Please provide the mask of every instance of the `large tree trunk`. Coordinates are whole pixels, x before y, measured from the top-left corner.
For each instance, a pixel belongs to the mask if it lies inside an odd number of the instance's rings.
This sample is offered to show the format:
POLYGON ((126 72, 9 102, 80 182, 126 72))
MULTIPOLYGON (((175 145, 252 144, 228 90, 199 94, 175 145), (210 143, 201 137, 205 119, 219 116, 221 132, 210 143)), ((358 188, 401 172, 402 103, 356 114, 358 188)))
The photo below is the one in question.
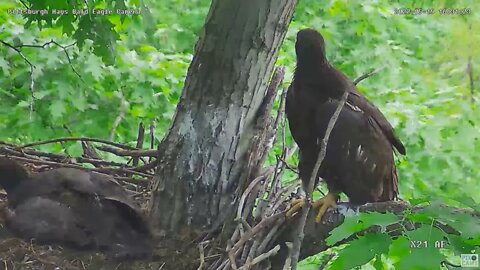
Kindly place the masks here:
POLYGON ((265 95, 267 83, 272 72, 279 48, 284 38, 296 4, 296 0, 214 0, 211 7, 195 50, 195 55, 189 68, 185 84, 172 126, 160 146, 159 164, 155 178, 150 207, 150 218, 156 235, 180 238, 188 241, 199 232, 217 228, 232 219, 236 203, 249 178, 248 164, 252 158, 252 140, 255 133, 251 131, 258 116, 258 111, 265 95))

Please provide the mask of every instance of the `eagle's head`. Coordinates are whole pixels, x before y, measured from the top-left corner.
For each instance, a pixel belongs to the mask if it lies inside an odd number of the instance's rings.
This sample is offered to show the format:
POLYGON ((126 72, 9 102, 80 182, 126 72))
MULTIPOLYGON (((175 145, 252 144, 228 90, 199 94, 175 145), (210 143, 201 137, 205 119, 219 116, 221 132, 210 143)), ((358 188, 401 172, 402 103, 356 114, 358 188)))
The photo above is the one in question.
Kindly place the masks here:
POLYGON ((4 157, 0 157, 0 185, 7 193, 7 194, 11 191, 19 184, 23 181, 30 179, 28 173, 24 167, 15 161, 11 159, 4 157))
POLYGON ((324 39, 320 33, 313 29, 307 28, 308 29, 303 29, 298 32, 295 46, 297 58, 297 61, 301 62, 304 61, 312 61, 312 60, 325 62, 325 44, 324 39))

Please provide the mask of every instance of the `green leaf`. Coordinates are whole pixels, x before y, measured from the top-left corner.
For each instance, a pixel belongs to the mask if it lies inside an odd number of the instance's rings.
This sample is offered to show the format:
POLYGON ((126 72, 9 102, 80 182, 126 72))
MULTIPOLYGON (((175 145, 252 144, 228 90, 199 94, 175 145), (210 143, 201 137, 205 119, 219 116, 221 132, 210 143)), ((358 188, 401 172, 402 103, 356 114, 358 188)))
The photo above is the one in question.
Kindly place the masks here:
POLYGON ((62 15, 64 16, 60 16, 56 23, 57 25, 62 27, 62 29, 63 33, 69 36, 72 35, 72 34, 75 30, 74 26, 72 22, 73 20, 73 16, 69 15, 62 15))
POLYGON ((30 106, 31 103, 27 101, 23 100, 21 101, 16 105, 19 106, 21 108, 25 108, 30 106))
POLYGON ((445 256, 440 253, 439 249, 422 248, 424 249, 414 249, 407 255, 401 258, 399 262, 395 264, 395 269, 400 270, 423 270, 440 269, 440 263, 445 260, 445 256))
POLYGON ((365 213, 361 212, 358 216, 350 217, 346 217, 343 223, 331 231, 330 236, 326 240, 327 245, 332 245, 358 232, 368 228, 375 225, 382 227, 382 229, 389 225, 393 224, 399 221, 399 218, 395 214, 389 213, 385 213, 371 212, 365 213))
POLYGON ((420 213, 421 214, 434 218, 440 222, 448 225, 459 231, 464 238, 470 238, 475 240, 480 239, 480 223, 477 218, 474 217, 470 214, 459 212, 453 211, 445 207, 437 205, 432 205, 423 209, 420 213))
POLYGON ((369 212, 365 213, 361 212, 363 213, 360 213, 360 220, 368 227, 375 225, 381 226, 382 227, 393 224, 399 221, 400 220, 398 216, 392 213, 369 212))
POLYGON ((330 236, 326 239, 326 244, 330 246, 331 246, 340 241, 365 228, 362 222, 361 224, 358 216, 353 216, 355 217, 345 217, 345 219, 343 223, 339 226, 335 228, 330 232, 330 236))
POLYGON ((2 70, 4 74, 4 76, 9 76, 10 74, 9 69, 10 71, 10 67, 8 62, 2 57, 0 57, 0 67, 2 70))
POLYGON ((399 259, 397 258, 402 258, 406 256, 410 253, 411 250, 410 245, 410 240, 405 236, 400 236, 392 241, 388 255, 390 258, 399 259))
POLYGON ((33 92, 33 94, 34 98, 40 100, 47 96, 51 94, 51 90, 44 90, 42 91, 37 91, 33 92))
POLYGON ((62 117, 65 112, 65 104, 63 101, 59 100, 55 100, 50 106, 50 112, 52 116, 54 119, 57 118, 62 117))
POLYGON ((374 260, 373 266, 374 266, 376 270, 381 270, 385 269, 385 268, 382 261, 382 256, 378 254, 375 257, 375 262, 374 260))
POLYGON ((389 247, 392 240, 387 234, 367 234, 352 241, 343 249, 338 253, 338 257, 332 262, 330 269, 352 269, 355 267, 363 265, 367 263, 373 259, 376 255, 388 253, 389 247))
POLYGON ((85 111, 85 110, 87 106, 87 101, 85 97, 82 93, 79 93, 76 98, 72 101, 72 105, 77 109, 82 112, 85 111))
POLYGON ((405 236, 401 236, 392 241, 388 255, 388 256, 394 263, 395 269, 402 270, 406 270, 410 269, 415 270, 439 269, 441 261, 446 258, 440 253, 440 249, 436 248, 429 243, 434 243, 434 239, 442 239, 443 232, 435 228, 434 227, 431 231, 429 226, 425 226, 409 233, 409 239, 405 236), (412 247, 411 241, 422 241, 416 248, 412 247), (422 242, 427 241, 426 245, 422 242))
POLYGON ((104 76, 102 68, 102 64, 94 54, 90 54, 85 64, 85 72, 87 72, 91 74, 94 78, 97 81, 101 80, 103 77, 104 76))
POLYGON ((450 246, 455 250, 457 254, 468 254, 473 253, 476 248, 478 248, 478 244, 477 246, 466 242, 465 239, 460 236, 456 235, 449 235, 447 236, 450 246))
POLYGON ((475 201, 472 197, 468 196, 466 196, 458 197, 460 196, 453 198, 455 200, 473 209, 478 212, 480 212, 480 204, 475 201))
POLYGON ((414 241, 421 244, 420 245, 421 247, 434 248, 436 243, 440 242, 445 240, 446 233, 439 229, 433 226, 423 225, 421 227, 411 231, 406 232, 406 236, 408 237, 410 241, 414 241))
MULTIPOLYGON (((126 10, 127 8, 127 6, 126 6, 124 1, 122 0, 116 0, 115 3, 115 7, 114 7, 115 9, 126 10)), ((120 19, 122 23, 123 23, 126 17, 126 15, 120 15, 120 19)))

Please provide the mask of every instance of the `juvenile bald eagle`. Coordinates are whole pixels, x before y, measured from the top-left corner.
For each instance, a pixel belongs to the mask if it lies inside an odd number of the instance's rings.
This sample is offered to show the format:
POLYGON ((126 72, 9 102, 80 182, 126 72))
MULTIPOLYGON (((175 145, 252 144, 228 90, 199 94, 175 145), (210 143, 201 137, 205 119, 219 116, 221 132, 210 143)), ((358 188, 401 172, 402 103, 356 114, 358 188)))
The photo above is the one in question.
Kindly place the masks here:
POLYGON ((137 259, 149 256, 151 247, 151 234, 148 226, 134 202, 129 197, 125 190, 109 175, 69 168, 62 168, 30 174, 18 163, 8 158, 0 157, 0 186, 7 192, 8 208, 5 212, 7 228, 16 235, 27 240, 34 240, 40 244, 63 244, 74 248, 86 250, 98 250, 106 253, 109 257, 120 260, 129 259, 137 259))
MULTIPOLYGON (((395 147, 400 154, 405 154, 406 150, 403 144, 396 136, 392 127, 380 110, 358 91, 351 80, 344 74, 330 65, 325 56, 325 45, 324 40, 320 33, 312 29, 305 29, 298 32, 295 46, 297 59, 296 70, 286 98, 286 112, 291 132, 295 141, 299 147, 299 174, 305 188, 309 180, 320 150, 320 143, 324 137, 328 123, 340 101, 344 91, 349 91, 348 99, 339 116, 330 136, 327 146, 326 154, 316 179, 315 187, 320 177, 326 181, 329 191, 326 196, 311 205, 315 208, 319 208, 316 221, 320 222, 322 216, 329 207, 335 208, 339 193, 344 192, 352 204, 393 200, 398 196, 398 178, 393 157, 395 147)), ((289 216, 302 207, 304 200, 297 200, 287 214, 289 216)))

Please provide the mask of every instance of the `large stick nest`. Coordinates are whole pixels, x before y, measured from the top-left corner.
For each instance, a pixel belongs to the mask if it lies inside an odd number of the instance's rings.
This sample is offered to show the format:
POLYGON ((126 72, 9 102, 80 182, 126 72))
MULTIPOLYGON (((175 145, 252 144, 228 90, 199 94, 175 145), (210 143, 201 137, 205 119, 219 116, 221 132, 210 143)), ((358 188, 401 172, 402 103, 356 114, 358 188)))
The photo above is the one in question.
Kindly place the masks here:
MULTIPOLYGON (((16 145, 0 141, 0 155, 13 159, 24 165, 31 172, 39 172, 61 167, 76 168, 89 171, 94 171, 108 174, 116 178, 121 185, 129 191, 145 212, 150 192, 149 185, 157 163, 158 151, 154 149, 141 149, 144 134, 143 125, 140 125, 136 147, 93 138, 62 138, 23 145, 16 145), (75 157, 67 154, 56 154, 44 152, 36 149, 47 144, 64 143, 69 141, 74 141, 81 144, 83 151, 82 156, 75 157)), ((5 226, 4 216, 0 214, 0 269, 125 269, 133 267, 132 263, 118 263, 111 261, 107 261, 104 255, 78 252, 56 246, 37 245, 33 242, 27 242, 17 238, 8 232, 5 226)), ((3 213, 8 204, 5 191, 0 189, 0 213, 3 213)), ((133 269, 153 269, 152 266, 136 264, 133 269)))

